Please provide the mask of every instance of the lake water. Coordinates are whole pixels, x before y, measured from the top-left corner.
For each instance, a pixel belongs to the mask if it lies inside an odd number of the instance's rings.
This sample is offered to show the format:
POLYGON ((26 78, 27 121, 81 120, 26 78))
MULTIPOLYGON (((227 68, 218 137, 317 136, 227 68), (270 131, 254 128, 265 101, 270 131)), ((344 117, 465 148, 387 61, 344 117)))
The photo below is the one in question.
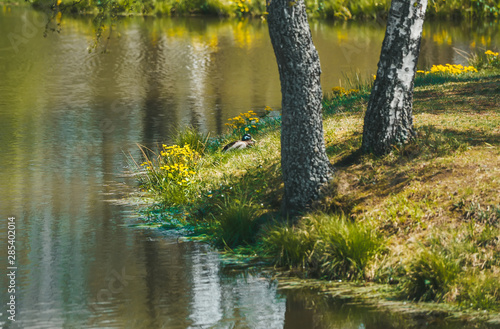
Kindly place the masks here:
MULTIPOLYGON (((139 157, 136 144, 152 145, 167 141, 175 129, 189 125, 214 134, 223 132, 228 118, 250 109, 259 112, 267 105, 279 110, 281 97, 277 69, 265 22, 190 18, 130 18, 117 25, 109 41, 102 41, 109 53, 87 52, 93 36, 90 18, 63 18, 61 33, 50 33, 44 38, 45 15, 28 9, 0 6, 0 256, 0 327, 7 328, 403 328, 453 328, 457 325, 441 321, 416 320, 333 299, 327 299, 308 291, 281 290, 268 272, 235 270, 224 265, 217 253, 205 244, 181 241, 172 233, 130 227, 138 221, 137 206, 126 201, 136 192, 136 180, 129 175, 127 155, 139 157), (15 271, 16 322, 8 321, 8 312, 10 271, 15 271), (14 264, 7 264, 9 217, 16 228, 14 264)), ((315 21, 310 24, 323 68, 322 82, 324 91, 346 82, 345 76, 356 74, 368 80, 375 71, 385 27, 374 23, 336 23, 315 21)), ((425 25, 420 66, 465 62, 454 49, 470 50, 493 49, 500 44, 498 24, 455 24, 445 22, 425 25)))

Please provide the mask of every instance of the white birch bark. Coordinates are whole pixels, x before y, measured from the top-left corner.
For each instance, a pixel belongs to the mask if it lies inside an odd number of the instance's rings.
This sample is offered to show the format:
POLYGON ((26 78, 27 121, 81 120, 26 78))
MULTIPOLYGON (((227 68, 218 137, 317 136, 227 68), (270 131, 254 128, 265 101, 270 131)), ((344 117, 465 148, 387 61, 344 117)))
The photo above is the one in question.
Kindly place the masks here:
POLYGON ((372 91, 364 121, 362 151, 380 154, 388 153, 393 145, 405 143, 415 136, 412 119, 413 91, 413 85, 420 49, 422 30, 427 4, 427 0, 393 0, 391 6, 388 18, 386 33, 381 52, 376 79, 372 91))

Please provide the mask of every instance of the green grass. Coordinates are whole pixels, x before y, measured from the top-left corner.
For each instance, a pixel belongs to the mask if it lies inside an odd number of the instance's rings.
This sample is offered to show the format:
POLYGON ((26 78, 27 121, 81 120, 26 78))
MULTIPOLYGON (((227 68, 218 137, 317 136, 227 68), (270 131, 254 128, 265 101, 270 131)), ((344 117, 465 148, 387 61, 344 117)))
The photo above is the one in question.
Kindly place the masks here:
POLYGON ((217 246, 232 248, 243 245, 254 243, 259 229, 259 215, 261 207, 254 203, 252 199, 247 195, 241 193, 234 196, 228 196, 224 197, 223 202, 217 207, 220 212, 212 213, 213 219, 211 224, 213 225, 213 240, 217 246))
POLYGON ((190 145, 191 149, 202 155, 204 154, 207 147, 211 146, 209 142, 210 142, 210 134, 201 132, 194 127, 188 126, 176 132, 174 136, 173 144, 178 145, 183 148, 186 145, 190 145))
POLYGON ((274 257, 274 262, 280 266, 303 269, 312 274, 327 279, 344 279, 349 280, 365 278, 366 271, 370 263, 374 258, 383 254, 385 249, 385 244, 384 240, 374 226, 366 222, 354 222, 338 214, 315 213, 308 216, 298 223, 280 223, 270 226, 264 234, 262 239, 266 250, 274 257))
POLYGON ((457 260, 450 255, 434 250, 424 249, 411 261, 401 284, 403 292, 405 298, 418 301, 442 301, 459 275, 461 268, 457 260))
POLYGON ((376 227, 365 221, 353 221, 348 219, 341 215, 335 215, 331 216, 323 215, 316 219, 320 224, 318 244, 319 253, 317 262, 321 264, 321 276, 326 279, 345 279, 349 280, 358 279, 365 279, 366 275, 366 271, 370 263, 374 258, 383 254, 384 250, 384 239, 379 233, 376 227))
POLYGON ((312 262, 311 257, 315 248, 316 242, 318 237, 311 227, 304 225, 295 226, 287 223, 275 223, 266 231, 262 240, 266 251, 273 256, 273 262, 278 266, 304 269, 310 266, 312 262))
POLYGON ((500 276, 496 273, 491 273, 489 270, 482 273, 473 273, 462 277, 454 288, 456 289, 458 295, 456 299, 459 304, 460 305, 465 308, 469 308, 485 310, 498 310, 500 307, 500 288, 498 282, 500 282, 500 276))

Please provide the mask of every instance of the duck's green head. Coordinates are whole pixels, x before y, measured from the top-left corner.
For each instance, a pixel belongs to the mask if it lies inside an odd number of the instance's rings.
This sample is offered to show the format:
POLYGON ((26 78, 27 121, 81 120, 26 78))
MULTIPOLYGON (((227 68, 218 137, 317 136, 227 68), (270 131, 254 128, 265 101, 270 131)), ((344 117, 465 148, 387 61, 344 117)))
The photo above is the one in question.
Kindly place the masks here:
POLYGON ((241 140, 244 141, 250 141, 252 140, 252 136, 250 134, 246 133, 243 135, 241 140))

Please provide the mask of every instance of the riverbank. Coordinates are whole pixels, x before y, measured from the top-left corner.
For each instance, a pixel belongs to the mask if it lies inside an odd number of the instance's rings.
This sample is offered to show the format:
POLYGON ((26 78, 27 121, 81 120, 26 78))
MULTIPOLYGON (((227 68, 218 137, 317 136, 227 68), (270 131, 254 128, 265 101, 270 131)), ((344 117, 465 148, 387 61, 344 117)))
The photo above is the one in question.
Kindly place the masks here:
POLYGON ((500 278, 500 171, 500 110, 500 71, 493 66, 481 71, 455 74, 443 67, 434 71, 419 73, 416 82, 414 113, 414 124, 419 137, 417 141, 394 149, 389 155, 380 158, 357 153, 361 143, 363 114, 369 97, 370 83, 351 81, 350 89, 334 88, 324 99, 324 122, 327 153, 336 170, 335 180, 325 189, 324 197, 296 223, 288 223, 278 217, 282 190, 279 151, 279 116, 268 108, 257 113, 250 111, 227 121, 232 134, 212 138, 191 130, 180 133, 175 146, 163 146, 157 156, 144 148, 147 159, 143 164, 143 187, 160 201, 147 212, 147 221, 165 228, 179 228, 228 251, 236 257, 257 257, 294 276, 382 284, 391 287, 391 297, 403 300, 444 303, 458 309, 471 309, 498 312, 500 308, 500 292, 497 284, 500 278), (227 142, 240 137, 243 131, 250 132, 258 141, 254 148, 222 154, 219 149, 227 142))
MULTIPOLYGON (((267 14, 265 0, 165 0, 142 2, 132 2, 124 0, 110 1, 86 1, 76 2, 69 0, 58 1, 59 10, 83 14, 96 14, 102 9, 107 9, 111 15, 121 14, 135 14, 161 16, 173 16, 202 15, 232 17, 259 17, 264 18, 267 14)), ((308 0, 306 6, 310 17, 340 20, 352 20, 383 19, 387 16, 390 5, 390 0, 374 1, 367 1, 363 0, 351 1, 330 0, 322 1, 308 0)), ((489 0, 474 2, 466 2, 455 0, 449 1, 429 1, 427 12, 428 18, 451 19, 495 19, 499 17, 500 11, 500 3, 496 0, 489 0)), ((50 8, 54 3, 43 0, 32 0, 28 2, 35 8, 50 8)), ((23 1, 12 0, 1 2, 5 5, 25 3, 23 1)))

